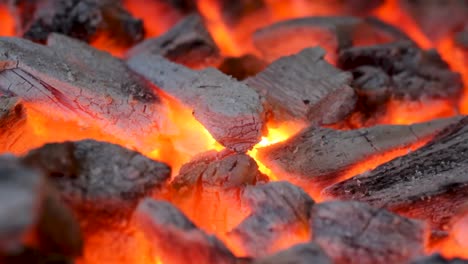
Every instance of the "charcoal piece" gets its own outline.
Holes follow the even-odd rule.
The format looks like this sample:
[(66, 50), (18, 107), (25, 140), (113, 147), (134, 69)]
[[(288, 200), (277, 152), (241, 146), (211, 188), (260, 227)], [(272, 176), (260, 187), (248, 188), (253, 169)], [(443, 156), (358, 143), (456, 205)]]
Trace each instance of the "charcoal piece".
[(211, 232), (227, 231), (238, 223), (238, 218), (241, 217), (240, 213), (241, 202), (238, 195), (244, 190), (246, 186), (254, 185), (260, 182), (267, 182), (268, 178), (259, 171), (256, 162), (248, 155), (224, 151), (219, 153), (213, 152), (209, 152), (198, 157), (182, 166), (179, 173), (170, 184), (170, 200), (181, 209), (198, 225)]
[(362, 19), (354, 17), (340, 16), (324, 16), (319, 17), (312, 17), (293, 19), (283, 21), (267, 26), (256, 31), (253, 36), (253, 43), (267, 61), (273, 61), (283, 56), (288, 56), (297, 53), (306, 48), (317, 46), (324, 48), (327, 52), (326, 59), (334, 63), (337, 59), (337, 53), (342, 49), (358, 45), (365, 45), (391, 42), (399, 40), (410, 40), (407, 36), (398, 29), (375, 18), (368, 18)]
[[(458, 117), (448, 119), (441, 119), (429, 122), (410, 125), (380, 125), (368, 128), (344, 131), (312, 126), (304, 130), (295, 136), (283, 142), (259, 149), (258, 158), (280, 178), (297, 184), (308, 191), (318, 192), (338, 180), (354, 167), (373, 158), (384, 155), (396, 150), (401, 150), (400, 154), (405, 150), (410, 151), (414, 144), (428, 140), (444, 129), (460, 120)], [(361, 188), (366, 189), (365, 184)]]
[(407, 12), (420, 28), (424, 34), (430, 38), (435, 43), (446, 37), (459, 27), (463, 26), (466, 22), (466, 18), (468, 14), (468, 4), (466, 1), (454, 0), (438, 1), (440, 0), (420, 0), (416, 1), (408, 0), (399, 0), (399, 3), (403, 10)]
[(358, 96), (363, 99), (366, 104), (375, 105), (381, 104), (385, 102), (389, 99), (390, 93), (390, 77), (382, 70), (378, 68), (370, 66), (362, 66), (355, 68), (352, 72), (354, 79), (351, 85), (355, 90)]
[(203, 231), (199, 229), (177, 209), (169, 203), (147, 198), (140, 203), (135, 212), (134, 217), (136, 223), (142, 230), (163, 263), (179, 264), (192, 263), (221, 263), (219, 264), (237, 263), (236, 258), (222, 242), (215, 237), (207, 234)]
[(338, 183), (324, 190), (322, 194), (325, 199), (348, 199), (366, 202), (376, 207), (382, 207), (400, 213), (409, 217), (427, 220), (434, 229), (445, 229), (452, 217), (467, 204), (466, 192), (468, 188), (465, 170), (468, 152), (468, 147), (465, 139), (468, 135), (468, 118), (463, 118), (458, 122), (449, 126), (429, 143), (423, 147), (413, 152), (384, 164), (369, 172), (357, 176), (344, 182)]
[(71, 205), (86, 230), (91, 229), (97, 226), (104, 225), (108, 228), (114, 224), (119, 225), (127, 220), (141, 198), (156, 193), (170, 177), (170, 168), (165, 164), (149, 159), (138, 153), (121, 147), (117, 145), (91, 140), (47, 144), (40, 148), (31, 151), (23, 158), (23, 162), (42, 171), (49, 176), (60, 191), (65, 201)]
[[(42, 174), (23, 165), (17, 158), (3, 155), (0, 159), (0, 175), (1, 173), (0, 194), (3, 202), (0, 208), (0, 259), (20, 258), (25, 256), (24, 248), (29, 247), (43, 256), (60, 255), (71, 257), (75, 257), (81, 254), (83, 244), (80, 229), (70, 210), (62, 202), (57, 193)], [(27, 237), (35, 237), (34, 241), (29, 241)]]
[(22, 102), (16, 97), (4, 96), (0, 96), (0, 151), (4, 152), (6, 151), (10, 151), (12, 147), (19, 138), (23, 136), (26, 130), (27, 116), (26, 110)]
[(397, 42), (393, 43), (361, 47), (354, 47), (342, 50), (339, 57), (339, 67), (345, 70), (353, 70), (362, 66), (369, 66), (381, 69), (391, 77), (390, 92), (393, 98), (415, 100), (427, 98), (443, 99), (447, 99), (455, 101), (459, 98), (463, 86), (461, 78), (459, 74), (451, 71), (449, 67), (440, 57), (435, 51), (426, 51), (422, 50), (410, 42)]
[(383, 263), (404, 263), (424, 254), (424, 244), (427, 239), (427, 226), (424, 222), (410, 219), (394, 214), (382, 209), (373, 208), (366, 204), (352, 201), (346, 202), (340, 201), (336, 202), (326, 202), (315, 205), (312, 209), (310, 222), (312, 235), (311, 240), (320, 245), (327, 254), (333, 259), (333, 263), (339, 264), (352, 263), (374, 264)]
[(233, 77), (239, 80), (243, 80), (251, 76), (253, 76), (264, 70), (268, 66), (267, 62), (253, 55), (249, 54), (248, 55), (244, 55), (240, 57), (229, 57), (225, 58), (219, 67), (219, 70), (225, 74)]
[(53, 32), (62, 34), (88, 42), (92, 41), (98, 33), (107, 32), (114, 38), (118, 40), (117, 43), (127, 46), (135, 43), (141, 40), (144, 35), (142, 21), (131, 16), (122, 6), (121, 1), (107, 0), (43, 0), (37, 1), (21, 0), (19, 1), (11, 1), (10, 5), (14, 12), (23, 15), (17, 20), (19, 32), (26, 38), (38, 42), (46, 42), (48, 35)]
[(216, 67), (222, 60), (219, 49), (204, 25), (202, 19), (199, 15), (190, 15), (176, 25), (163, 35), (155, 38), (148, 39), (135, 46), (127, 53), (127, 57), (149, 54), (160, 55), (173, 62), (184, 65), (190, 68), (199, 69), (209, 66)]
[(37, 111), (64, 120), (70, 120), (101, 128), (106, 133), (113, 135), (132, 147), (136, 147), (140, 150), (150, 151), (154, 150), (154, 137), (165, 125), (167, 108), (160, 101), (152, 86), (128, 69), (125, 63), (113, 57), (107, 53), (96, 50), (83, 43), (61, 35), (53, 34), (49, 37), (48, 46), (39, 45), (23, 39), (13, 38), (0, 38), (0, 91), (16, 95)]
[(265, 97), (267, 111), (273, 112), (273, 119), (280, 121), (290, 120), (297, 120), (314, 123), (327, 124), (333, 123), (340, 120), (353, 110), (356, 98), (353, 90), (348, 86), (352, 78), (349, 73), (342, 72), (323, 60), (325, 53), (323, 49), (319, 48), (307, 49), (296, 55), (282, 58), (269, 65), (266, 69), (255, 76), (247, 79), (245, 82), (256, 90)]
[(213, 68), (208, 68), (201, 71), (194, 71), (181, 65), (175, 64), (157, 55), (142, 54), (141, 56), (135, 56), (128, 60), (128, 64), (133, 70), (142, 75), (171, 96), (179, 100), (185, 105), (192, 109), (194, 117), (203, 125), (218, 142), (228, 148), (241, 152), (249, 149), (259, 141), (264, 127), (264, 114), (259, 95), (255, 91), (245, 84), (237, 81)]
[(409, 263), (412, 264), (468, 264), (468, 260), (465, 260), (458, 258), (449, 259), (445, 258), (439, 254), (434, 254), (434, 255), (417, 259)]
[(74, 259), (69, 257), (58, 254), (50, 254), (42, 252), (34, 248), (26, 247), (19, 251), (14, 254), (10, 255), (4, 256), (0, 253), (0, 263), (5, 264), (20, 264), (29, 263), (50, 264), (74, 264)]
[(331, 264), (332, 262), (330, 259), (319, 246), (314, 243), (310, 243), (299, 244), (292, 247), (288, 249), (284, 250), (272, 255), (253, 261), (252, 264), (308, 264), (312, 263), (317, 264)]
[[(314, 202), (303, 190), (287, 182), (273, 182), (271, 183), (247, 187), (242, 195), (241, 200), (251, 208), (252, 213), (228, 234), (231, 239), (237, 241), (240, 247), (242, 247), (248, 256), (257, 257), (263, 257), (274, 252), (279, 247), (290, 246), (295, 243), (307, 241), (307, 237), (309, 233), (308, 220), (310, 216), (310, 212)], [(281, 245), (282, 242), (288, 242), (290, 245)]]

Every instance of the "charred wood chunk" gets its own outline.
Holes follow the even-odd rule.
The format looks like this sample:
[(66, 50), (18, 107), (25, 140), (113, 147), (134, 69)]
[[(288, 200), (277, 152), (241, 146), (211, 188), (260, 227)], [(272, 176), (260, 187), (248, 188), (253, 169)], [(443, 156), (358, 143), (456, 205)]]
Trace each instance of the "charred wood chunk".
[(253, 36), (253, 41), (255, 46), (262, 54), (264, 59), (271, 61), (275, 60), (283, 56), (288, 56), (297, 53), (306, 48), (316, 46), (320, 46), (327, 50), (327, 60), (334, 62), (337, 60), (337, 53), (342, 49), (347, 48), (352, 46), (391, 42), (399, 40), (409, 40), (408, 36), (398, 29), (375, 18), (368, 18), (362, 19), (354, 17), (340, 16), (328, 16), (326, 17), (311, 17), (287, 20), (257, 30)]
[(169, 199), (186, 213), (197, 225), (202, 227), (206, 230), (214, 232), (225, 232), (235, 226), (246, 215), (241, 210), (241, 202), (238, 195), (244, 190), (246, 186), (268, 181), (267, 177), (259, 172), (256, 162), (249, 156), (244, 154), (229, 153), (225, 151), (219, 153), (211, 152), (203, 155), (184, 165), (180, 170), (179, 175), (175, 177), (170, 186), (170, 195)]
[(253, 55), (247, 54), (249, 55), (244, 55), (240, 57), (229, 57), (225, 58), (219, 67), (220, 71), (237, 79), (238, 80), (243, 80), (249, 77), (257, 74), (264, 70), (268, 66), (267, 62)]
[(263, 71), (253, 77), (249, 78), (245, 81), (248, 85), (252, 87), (265, 97), (267, 110), (273, 112), (273, 119), (280, 121), (289, 120), (295, 120), (315, 123), (328, 124), (336, 122), (343, 118), (353, 110), (355, 102), (355, 94), (352, 88), (348, 86), (352, 78), (349, 73), (342, 72), (326, 62), (323, 58), (325, 54), (324, 50), (320, 48), (307, 49), (296, 55), (282, 58), (274, 62)]
[(134, 47), (127, 53), (127, 57), (149, 54), (158, 55), (162, 56), (171, 61), (195, 69), (199, 69), (209, 66), (216, 67), (221, 61), (220, 51), (203, 23), (202, 18), (198, 15), (190, 15), (184, 19), (163, 35), (159, 37), (148, 39), (139, 44)]
[(287, 182), (274, 182), (255, 186), (248, 186), (243, 193), (241, 199), (245, 203), (251, 208), (252, 213), (227, 235), (239, 244), (244, 250), (246, 255), (254, 257), (263, 257), (279, 249), (282, 249), (296, 243), (307, 241), (309, 233), (308, 220), (310, 216), (310, 212), (314, 202), (303, 190)]
[(97, 225), (101, 222), (108, 226), (112, 226), (112, 221), (119, 224), (127, 220), (141, 198), (154, 193), (165, 184), (170, 175), (170, 168), (162, 163), (151, 160), (136, 152), (112, 144), (90, 140), (83, 141), (47, 144), (40, 148), (33, 150), (22, 159), (25, 163), (42, 171), (51, 178), (60, 191), (64, 199), (72, 206), (82, 222)]
[[(75, 257), (81, 254), (83, 244), (80, 229), (70, 210), (62, 202), (54, 188), (50, 186), (43, 174), (24, 165), (16, 158), (5, 156), (1, 156), (0, 161), (0, 195), (2, 202), (0, 209), (0, 260), (10, 263), (14, 263), (20, 259), (29, 259), (33, 262), (53, 256), (61, 256), (66, 259), (71, 257)], [(29, 257), (28, 252), (37, 252)], [(28, 239), (34, 237), (34, 240)]]
[(468, 260), (466, 260), (458, 258), (449, 259), (445, 258), (439, 254), (434, 254), (434, 255), (417, 259), (416, 260), (411, 262), (410, 264), (468, 264)]
[(441, 1), (437, 0), (399, 0), (399, 4), (404, 10), (410, 14), (410, 15), (419, 26), (424, 34), (428, 36), (432, 41), (436, 42), (447, 36), (449, 34), (453, 33), (453, 31), (466, 23), (466, 18), (468, 14), (468, 4), (466, 1), (452, 0)]
[[(360, 163), (376, 157), (381, 156), (395, 150), (410, 151), (414, 144), (428, 140), (444, 129), (460, 120), (459, 118), (438, 120), (406, 126), (402, 125), (381, 125), (373, 127), (344, 131), (311, 126), (288, 140), (259, 150), (258, 155), (260, 160), (277, 175), (282, 179), (292, 181), (307, 190), (315, 193), (335, 182)], [(365, 184), (361, 188), (366, 189)]]
[(312, 210), (310, 223), (312, 231), (311, 240), (320, 245), (336, 264), (355, 263), (371, 264), (386, 263), (404, 263), (424, 254), (424, 244), (427, 238), (426, 226), (423, 222), (406, 218), (389, 212), (385, 210), (373, 208), (364, 203), (354, 202), (327, 202), (315, 205)]
[(194, 71), (181, 65), (175, 64), (159, 56), (144, 54), (132, 57), (128, 62), (129, 66), (135, 71), (143, 75), (162, 90), (192, 109), (194, 117), (203, 125), (219, 143), (235, 151), (242, 152), (249, 149), (259, 141), (264, 127), (264, 114), (260, 98), (256, 91), (245, 84), (237, 81), (213, 68), (208, 68), (201, 71)]
[(354, 47), (340, 51), (339, 64), (340, 68), (347, 70), (355, 70), (360, 67), (364, 66), (368, 66), (380, 69), (390, 76), (390, 93), (393, 98), (409, 100), (420, 100), (425, 98), (446, 99), (456, 101), (461, 93), (463, 86), (461, 78), (459, 74), (451, 71), (449, 67), (440, 57), (435, 51), (424, 51), (413, 44), (408, 42), (397, 42), (395, 43), (361, 47)]
[(41, 113), (53, 114), (55, 118), (82, 122), (99, 126), (104, 132), (120, 138), (131, 146), (135, 146), (142, 150), (150, 150), (154, 148), (152, 137), (162, 125), (166, 117), (160, 114), (165, 111), (166, 106), (162, 105), (152, 86), (126, 67), (125, 63), (113, 57), (107, 53), (96, 50), (83, 43), (61, 35), (53, 34), (49, 37), (48, 46), (39, 45), (23, 39), (13, 38), (0, 38), (0, 91), (16, 95), (37, 111)]
[(27, 115), (26, 110), (23, 104), (20, 99), (16, 97), (4, 96), (0, 96), (0, 151), (3, 152), (7, 151), (11, 151), (14, 144), (20, 137), (24, 136), (25, 131), (27, 130), (26, 126), (27, 122)]
[(467, 203), (466, 192), (468, 188), (465, 166), (467, 162), (468, 148), (466, 137), (468, 136), (468, 118), (463, 118), (458, 122), (449, 126), (429, 143), (425, 146), (407, 155), (395, 159), (378, 167), (370, 172), (362, 174), (343, 182), (334, 185), (324, 190), (323, 197), (330, 199), (348, 199), (366, 202), (376, 207), (383, 207), (410, 217), (421, 219), (429, 221), (434, 229), (443, 229), (450, 221), (453, 216)]
[(381, 104), (385, 102), (389, 99), (390, 95), (390, 84), (391, 86), (390, 78), (387, 73), (380, 69), (376, 67), (370, 66), (363, 66), (355, 68), (352, 72), (354, 79), (351, 85), (355, 90), (357, 94), (366, 104), (371, 105), (377, 105)]
[[(131, 16), (123, 7), (120, 1), (106, 0), (43, 0), (37, 1), (21, 0), (19, 1), (11, 1), (11, 6), (15, 13), (23, 14), (17, 26), (20, 32), (25, 38), (38, 42), (46, 42), (48, 35), (53, 32), (62, 34), (88, 42), (92, 41), (98, 34), (106, 31), (111, 32), (117, 43), (127, 46), (140, 41), (144, 36), (142, 21)], [(33, 11), (33, 13), (25, 13), (29, 11)]]
[(195, 263), (222, 263), (220, 264), (237, 263), (236, 258), (222, 242), (215, 237), (207, 234), (198, 228), (177, 209), (167, 202), (158, 201), (147, 198), (140, 203), (135, 212), (134, 219), (137, 224), (151, 244), (155, 252), (160, 258), (162, 262), (174, 264)]
[(292, 247), (288, 249), (284, 250), (272, 255), (253, 261), (252, 264), (308, 264), (312, 263), (317, 264), (330, 264), (333, 262), (331, 260), (324, 252), (319, 246), (314, 243), (308, 242), (310, 243), (299, 244)]

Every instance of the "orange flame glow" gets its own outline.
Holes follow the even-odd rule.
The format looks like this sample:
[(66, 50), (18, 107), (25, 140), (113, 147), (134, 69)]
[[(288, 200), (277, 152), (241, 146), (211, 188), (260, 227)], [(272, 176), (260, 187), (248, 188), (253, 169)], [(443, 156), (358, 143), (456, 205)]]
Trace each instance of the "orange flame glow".
[(0, 4), (0, 16), (1, 20), (0, 27), (0, 36), (15, 36), (15, 24), (14, 19), (10, 13), (8, 9), (4, 4)]

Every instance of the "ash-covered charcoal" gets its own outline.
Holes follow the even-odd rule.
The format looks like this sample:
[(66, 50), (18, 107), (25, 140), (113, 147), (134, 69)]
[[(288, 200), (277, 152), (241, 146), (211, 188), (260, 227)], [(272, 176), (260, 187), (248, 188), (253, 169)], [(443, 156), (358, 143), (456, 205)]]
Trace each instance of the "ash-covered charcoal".
[(139, 56), (147, 54), (160, 55), (173, 62), (184, 65), (190, 68), (199, 69), (210, 66), (217, 67), (220, 63), (222, 59), (219, 49), (206, 28), (200, 16), (195, 14), (186, 17), (180, 22), (163, 35), (155, 38), (148, 39), (137, 45), (127, 52), (127, 57)]
[[(56, 255), (66, 258), (81, 255), (83, 244), (79, 226), (68, 207), (64, 205), (52, 186), (51, 187), (43, 174), (24, 165), (18, 159), (8, 156), (0, 156), (0, 197), (2, 201), (0, 208), (0, 260), (4, 263), (13, 263), (20, 259), (27, 259), (37, 261)], [(37, 253), (29, 257), (27, 248)], [(33, 242), (29, 238), (34, 237)]]
[(218, 68), (222, 72), (227, 75), (231, 76), (239, 80), (243, 80), (251, 76), (253, 76), (264, 70), (268, 66), (267, 62), (259, 58), (254, 55), (248, 54), (249, 55), (244, 55), (240, 57), (229, 57), (225, 58)]
[[(258, 158), (281, 179), (290, 181), (297, 184), (306, 190), (315, 193), (335, 182), (360, 163), (366, 162), (370, 159), (384, 155), (393, 151), (400, 150), (400, 154), (405, 150), (410, 151), (415, 144), (428, 140), (444, 129), (457, 122), (461, 118), (449, 118), (411, 125), (380, 125), (372, 127), (345, 131), (313, 126), (304, 130), (295, 136), (285, 141), (258, 150)], [(360, 181), (352, 181), (365, 190), (368, 186), (364, 185), (360, 186)]]
[(7, 151), (11, 151), (14, 144), (20, 137), (24, 136), (27, 124), (27, 115), (26, 110), (23, 104), (20, 99), (16, 97), (4, 96), (0, 96), (0, 151), (3, 152)]
[(267, 111), (273, 114), (273, 119), (278, 121), (293, 120), (324, 124), (328, 124), (336, 122), (342, 119), (354, 109), (356, 98), (354, 91), (349, 85), (353, 77), (348, 73), (343, 72), (329, 64), (324, 59), (325, 51), (318, 47), (316, 48), (306, 49), (298, 54), (282, 58), (269, 65), (266, 69), (255, 76), (247, 79), (245, 82), (251, 87), (257, 90), (261, 95), (265, 97)]
[(193, 115), (210, 133), (217, 141), (228, 148), (241, 152), (249, 149), (260, 141), (261, 135), (264, 128), (264, 113), (260, 97), (255, 90), (245, 84), (230, 77), (213, 68), (209, 68), (199, 71), (194, 71), (181, 65), (173, 63), (157, 55), (142, 54), (128, 59), (129, 66), (136, 72), (141, 74), (161, 89), (193, 110)]
[(300, 242), (304, 242), (308, 240), (309, 232), (308, 222), (314, 201), (301, 189), (287, 182), (274, 182), (266, 184), (262, 184), (254, 186), (248, 186), (242, 194), (241, 199), (252, 211), (241, 223), (228, 233), (228, 237), (241, 247), (244, 251), (246, 255), (254, 257), (263, 257), (276, 251)]
[(252, 264), (308, 264), (312, 263), (317, 264), (332, 264), (331, 260), (322, 249), (315, 243), (310, 242), (308, 243), (298, 244), (287, 249), (266, 257), (258, 259), (252, 262)]
[(198, 157), (183, 166), (180, 170), (179, 175), (175, 177), (170, 186), (169, 200), (175, 204), (200, 226), (205, 229), (213, 232), (233, 228), (245, 214), (240, 213), (241, 202), (238, 195), (244, 190), (246, 186), (254, 185), (260, 182), (267, 182), (268, 178), (259, 172), (257, 164), (250, 156), (243, 154), (231, 153), (227, 151), (217, 153), (215, 152), (209, 152)]
[(352, 201), (339, 201), (335, 202), (327, 202), (314, 205), (312, 209), (310, 222), (311, 228), (311, 240), (320, 245), (325, 252), (333, 259), (333, 263), (337, 264), (358, 263), (366, 264), (393, 263), (406, 263), (416, 257), (424, 255), (424, 246), (427, 239), (427, 226), (424, 222), (410, 219), (391, 213), (383, 209), (373, 208), (366, 204)]
[(352, 70), (352, 72), (354, 78), (351, 85), (355, 90), (358, 96), (368, 105), (378, 105), (384, 103), (389, 99), (390, 95), (390, 89), (391, 81), (389, 76), (381, 69), (376, 67), (370, 66), (362, 66)]
[(337, 60), (337, 53), (342, 49), (353, 46), (392, 42), (399, 40), (409, 40), (409, 37), (397, 28), (375, 18), (367, 18), (363, 19), (355, 17), (341, 16), (329, 16), (327, 17), (311, 17), (287, 20), (273, 24), (257, 30), (253, 36), (253, 43), (267, 61), (273, 61), (281, 57), (295, 54), (306, 48), (317, 46), (324, 48), (327, 52), (327, 60), (334, 62)]
[(468, 15), (468, 2), (457, 0), (447, 0), (443, 1), (437, 0), (399, 0), (399, 3), (405, 12), (409, 13), (410, 16), (421, 29), (423, 33), (431, 39), (435, 43), (452, 33), (458, 28), (462, 26), (466, 23), (466, 18)]
[[(353, 47), (341, 51), (339, 58), (339, 67), (345, 70), (349, 70), (354, 71), (360, 67), (367, 66), (382, 69), (390, 78), (389, 93), (390, 97), (397, 99), (411, 100), (436, 99), (448, 99), (456, 103), (462, 91), (463, 86), (461, 78), (459, 74), (451, 71), (449, 67), (434, 50), (424, 51), (413, 44), (409, 42), (396, 42), (394, 43), (361, 47)], [(362, 89), (362, 87), (358, 87), (355, 89)]]
[(176, 208), (169, 203), (162, 201), (158, 201), (147, 198), (140, 203), (135, 212), (134, 219), (138, 226), (143, 232), (153, 248), (155, 253), (163, 263), (179, 264), (192, 263), (209, 263), (232, 264), (238, 263), (236, 258), (222, 242), (214, 236), (210, 235), (199, 229)]
[(99, 33), (106, 32), (116, 39), (119, 45), (128, 46), (141, 40), (144, 36), (142, 21), (131, 16), (124, 8), (120, 0), (41, 0), (37, 1), (23, 0), (17, 1), (10, 1), (10, 6), (14, 13), (21, 15), (17, 22), (17, 27), (21, 35), (28, 39), (38, 42), (46, 42), (49, 34), (54, 32), (62, 34), (88, 42), (92, 41)]
[(466, 195), (468, 180), (466, 172), (468, 157), (468, 144), (466, 139), (468, 135), (468, 118), (463, 118), (458, 122), (449, 126), (429, 143), (425, 146), (415, 151), (386, 163), (367, 173), (362, 174), (348, 180), (329, 187), (322, 192), (323, 197), (330, 199), (356, 200), (366, 202), (376, 207), (382, 207), (400, 213), (409, 217), (427, 220), (434, 229), (444, 229), (459, 210), (465, 206), (468, 201)]
[(104, 52), (98, 51), (83, 43), (61, 35), (53, 34), (49, 37), (48, 46), (39, 45), (23, 39), (13, 38), (0, 38), (0, 91), (16, 95), (40, 113), (45, 113), (59, 119), (77, 121), (90, 125), (96, 125), (105, 132), (119, 138), (130, 146), (149, 151), (154, 150), (154, 137), (165, 125), (167, 108), (160, 101), (152, 86), (133, 72), (121, 61)]
[(419, 258), (409, 263), (412, 264), (468, 264), (468, 260), (464, 260), (459, 258), (445, 258), (439, 254), (434, 254), (434, 255), (426, 257)]
[(108, 228), (114, 224), (119, 225), (129, 219), (130, 215), (140, 199), (148, 195), (155, 194), (163, 186), (170, 176), (170, 169), (167, 165), (150, 159), (136, 152), (121, 147), (117, 145), (89, 140), (83, 141), (47, 144), (40, 148), (33, 150), (23, 158), (23, 162), (42, 171), (51, 178), (60, 191), (65, 201), (71, 205), (82, 222), (84, 227), (88, 225), (97, 226), (103, 224)]

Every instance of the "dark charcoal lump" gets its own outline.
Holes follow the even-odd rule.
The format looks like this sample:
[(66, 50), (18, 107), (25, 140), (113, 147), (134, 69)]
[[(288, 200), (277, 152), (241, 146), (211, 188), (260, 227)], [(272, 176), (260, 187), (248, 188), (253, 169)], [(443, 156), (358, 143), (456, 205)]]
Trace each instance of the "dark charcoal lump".
[(267, 62), (253, 55), (247, 54), (249, 55), (244, 55), (240, 57), (229, 57), (225, 58), (221, 65), (219, 66), (219, 70), (227, 75), (229, 75), (239, 80), (243, 80), (247, 78), (255, 75), (264, 70), (268, 66)]
[(439, 254), (435, 254), (433, 255), (428, 257), (420, 258), (416, 260), (411, 262), (410, 264), (468, 264), (468, 260), (465, 260), (458, 258), (449, 259), (445, 258)]

